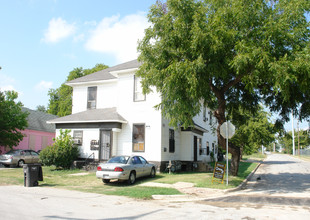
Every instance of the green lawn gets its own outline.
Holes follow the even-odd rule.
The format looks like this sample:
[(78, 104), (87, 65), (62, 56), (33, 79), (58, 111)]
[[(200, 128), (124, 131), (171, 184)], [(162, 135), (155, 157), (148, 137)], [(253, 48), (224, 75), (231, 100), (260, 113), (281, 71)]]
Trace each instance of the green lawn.
[[(135, 198), (146, 199), (150, 199), (152, 195), (170, 195), (181, 194), (179, 191), (173, 188), (155, 187), (151, 187), (141, 186), (142, 183), (148, 182), (152, 182), (172, 184), (179, 182), (188, 182), (192, 183), (197, 187), (202, 187), (224, 189), (232, 188), (237, 186), (246, 178), (257, 165), (257, 163), (241, 162), (240, 164), (238, 177), (229, 176), (229, 185), (226, 187), (226, 177), (224, 183), (225, 184), (217, 183), (212, 183), (212, 173), (187, 172), (171, 174), (165, 173), (158, 173), (155, 178), (146, 178), (138, 179), (137, 181), (133, 186), (127, 185), (127, 183), (112, 182), (109, 184), (105, 184), (99, 179), (97, 179), (94, 172), (87, 172), (79, 170), (57, 170), (53, 167), (43, 167), (43, 173), (44, 181), (38, 183), (40, 187), (52, 187), (89, 192), (93, 192), (102, 194), (127, 196)], [(23, 174), (23, 169), (19, 168), (14, 169), (4, 169), (0, 171), (0, 185), (24, 185)]]
[(310, 161), (310, 155), (297, 155), (295, 156), (294, 157), (307, 161)]
[(258, 153), (253, 153), (255, 154), (247, 155), (243, 155), (242, 160), (262, 160), (266, 158), (266, 154)]

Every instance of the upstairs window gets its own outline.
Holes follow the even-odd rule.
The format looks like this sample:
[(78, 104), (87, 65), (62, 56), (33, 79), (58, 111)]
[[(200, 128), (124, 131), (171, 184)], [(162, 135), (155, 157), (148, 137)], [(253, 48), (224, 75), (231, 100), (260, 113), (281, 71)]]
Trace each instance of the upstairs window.
[(134, 76), (134, 100), (135, 102), (140, 101), (145, 101), (146, 97), (143, 93), (142, 90), (143, 92), (141, 84), (141, 78)]
[(169, 129), (169, 153), (174, 153), (175, 151), (175, 139), (174, 135), (175, 137), (174, 131), (173, 129)]
[(132, 137), (133, 145), (133, 152), (144, 152), (145, 150), (145, 125), (143, 124), (133, 124), (133, 139)]
[(213, 118), (212, 113), (213, 112), (209, 111), (209, 123), (211, 126), (213, 122)]
[(88, 87), (87, 105), (87, 109), (96, 109), (96, 105), (97, 91), (97, 87)]
[(206, 122), (207, 120), (207, 112), (206, 114), (207, 110), (206, 107), (203, 107), (203, 121)]

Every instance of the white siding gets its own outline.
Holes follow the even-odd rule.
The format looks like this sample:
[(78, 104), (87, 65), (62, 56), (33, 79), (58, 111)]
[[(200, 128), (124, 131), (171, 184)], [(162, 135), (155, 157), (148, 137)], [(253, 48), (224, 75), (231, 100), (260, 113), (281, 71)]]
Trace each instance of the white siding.
[(97, 88), (97, 104), (96, 108), (99, 109), (104, 108), (108, 108), (115, 107), (117, 102), (116, 89), (116, 82), (107, 82), (107, 83), (99, 85)]
[(193, 146), (193, 133), (191, 132), (181, 132), (181, 136), (180, 140), (181, 142), (180, 147), (181, 151), (180, 160), (185, 161), (193, 161), (194, 157)]
[(87, 109), (87, 86), (75, 86), (74, 88), (73, 86), (72, 104), (72, 114), (73, 114), (84, 111)]
[[(206, 121), (203, 120), (203, 110), (196, 116), (194, 118), (195, 123), (200, 126), (207, 129), (208, 131), (203, 134), (202, 141), (202, 148), (206, 148), (206, 144), (207, 140), (209, 143), (210, 151), (211, 153), (212, 147), (212, 143), (216, 144), (215, 145), (216, 148), (217, 146), (217, 137), (216, 132), (217, 124), (216, 119), (212, 114), (212, 124), (210, 124), (210, 118), (209, 111), (210, 111), (207, 107), (206, 116)], [(211, 161), (210, 155), (199, 155), (199, 148), (198, 150), (198, 161)], [(216, 159), (217, 156), (218, 155), (214, 155)]]
[[(213, 142), (217, 145), (217, 138), (209, 124), (209, 115), (207, 114), (208, 121), (203, 121), (203, 111), (194, 118), (195, 123), (208, 131), (201, 136), (189, 131), (183, 133), (180, 128), (175, 130), (175, 153), (169, 153), (169, 121), (162, 118), (160, 111), (155, 110), (154, 106), (160, 103), (160, 95), (156, 92), (146, 95), (146, 101), (134, 102), (134, 71), (130, 72), (114, 73), (117, 77), (116, 80), (107, 81), (85, 85), (73, 86), (73, 103), (72, 114), (87, 110), (87, 88), (90, 86), (97, 86), (97, 99), (96, 108), (105, 108), (116, 107), (117, 111), (128, 123), (122, 124), (122, 128), (119, 132), (113, 131), (112, 155), (123, 155), (138, 154), (144, 156), (147, 160), (154, 161), (164, 161), (175, 160), (192, 161), (194, 157), (193, 139), (195, 134), (198, 138), (202, 138), (202, 147), (206, 148), (206, 142), (209, 141), (211, 151)], [(145, 124), (145, 152), (132, 152), (133, 148), (132, 139), (132, 126), (137, 123), (141, 123)], [(94, 151), (90, 150), (90, 140), (99, 140), (100, 133), (99, 129), (76, 129), (83, 130), (83, 144), (81, 147), (81, 156), (86, 157), (95, 152), (98, 159), (98, 151)], [(198, 151), (197, 160), (210, 160), (210, 156), (200, 156)]]
[(97, 96), (96, 107), (97, 109), (101, 108), (105, 108), (116, 107), (117, 101), (116, 86), (117, 82), (115, 81), (107, 81), (104, 83), (98, 84), (94, 84), (75, 86), (73, 87), (72, 110), (72, 114), (84, 111), (88, 110), (87, 109), (87, 99), (88, 87), (97, 86)]
[[(180, 160), (182, 152), (181, 146), (180, 146), (182, 141), (181, 140), (181, 133), (179, 128), (176, 128), (175, 130), (173, 127), (169, 126), (169, 121), (166, 119), (164, 119), (162, 125), (162, 145), (161, 149), (162, 161), (176, 160)], [(174, 129), (174, 133), (175, 137), (175, 152), (169, 152), (169, 129)]]
[[(119, 133), (118, 138), (118, 154), (138, 154), (144, 156), (147, 160), (154, 161), (160, 161), (161, 159), (160, 149), (161, 145), (161, 116), (160, 112), (154, 109), (153, 107), (160, 102), (160, 98), (158, 94), (154, 93), (147, 95), (145, 101), (134, 102), (133, 95), (134, 97), (134, 73), (129, 74), (125, 74), (119, 75), (119, 79), (117, 84), (117, 88), (116, 90), (118, 103), (117, 104), (117, 110), (119, 114), (127, 120), (128, 124), (123, 124), (121, 133)], [(137, 123), (145, 124), (145, 152), (132, 152), (132, 126)]]

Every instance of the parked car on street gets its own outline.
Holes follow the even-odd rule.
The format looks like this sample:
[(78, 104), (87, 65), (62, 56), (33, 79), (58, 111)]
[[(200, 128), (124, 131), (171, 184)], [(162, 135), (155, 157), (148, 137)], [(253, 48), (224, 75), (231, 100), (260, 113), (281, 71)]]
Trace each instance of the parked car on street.
[(137, 178), (145, 176), (155, 177), (156, 173), (156, 168), (155, 164), (149, 163), (146, 159), (141, 156), (117, 156), (112, 158), (105, 163), (101, 163), (97, 168), (96, 174), (97, 178), (101, 178), (104, 183), (109, 183), (111, 179), (116, 179), (122, 181), (126, 181), (130, 184), (134, 184)]
[(38, 163), (39, 161), (39, 154), (36, 152), (32, 150), (10, 150), (10, 151), (2, 155), (0, 155), (0, 164), (2, 164), (6, 167), (8, 167), (12, 165), (20, 167), (23, 167), (24, 164), (33, 163)]

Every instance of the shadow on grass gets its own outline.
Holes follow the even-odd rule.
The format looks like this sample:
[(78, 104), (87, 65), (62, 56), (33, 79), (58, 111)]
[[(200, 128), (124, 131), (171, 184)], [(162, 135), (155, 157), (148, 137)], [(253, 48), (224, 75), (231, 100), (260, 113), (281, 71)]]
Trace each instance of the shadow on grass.
[(58, 184), (54, 184), (42, 183), (41, 182), (41, 185), (39, 181), (39, 186), (44, 187), (51, 187), (60, 186)]
[(147, 177), (141, 177), (137, 179), (136, 180), (134, 184), (132, 185), (128, 184), (126, 180), (123, 181), (113, 180), (109, 183), (104, 183), (105, 185), (117, 187), (126, 187), (137, 186), (144, 183), (149, 182), (154, 182), (152, 181), (157, 180), (165, 177), (163, 176), (157, 175), (153, 178)]

